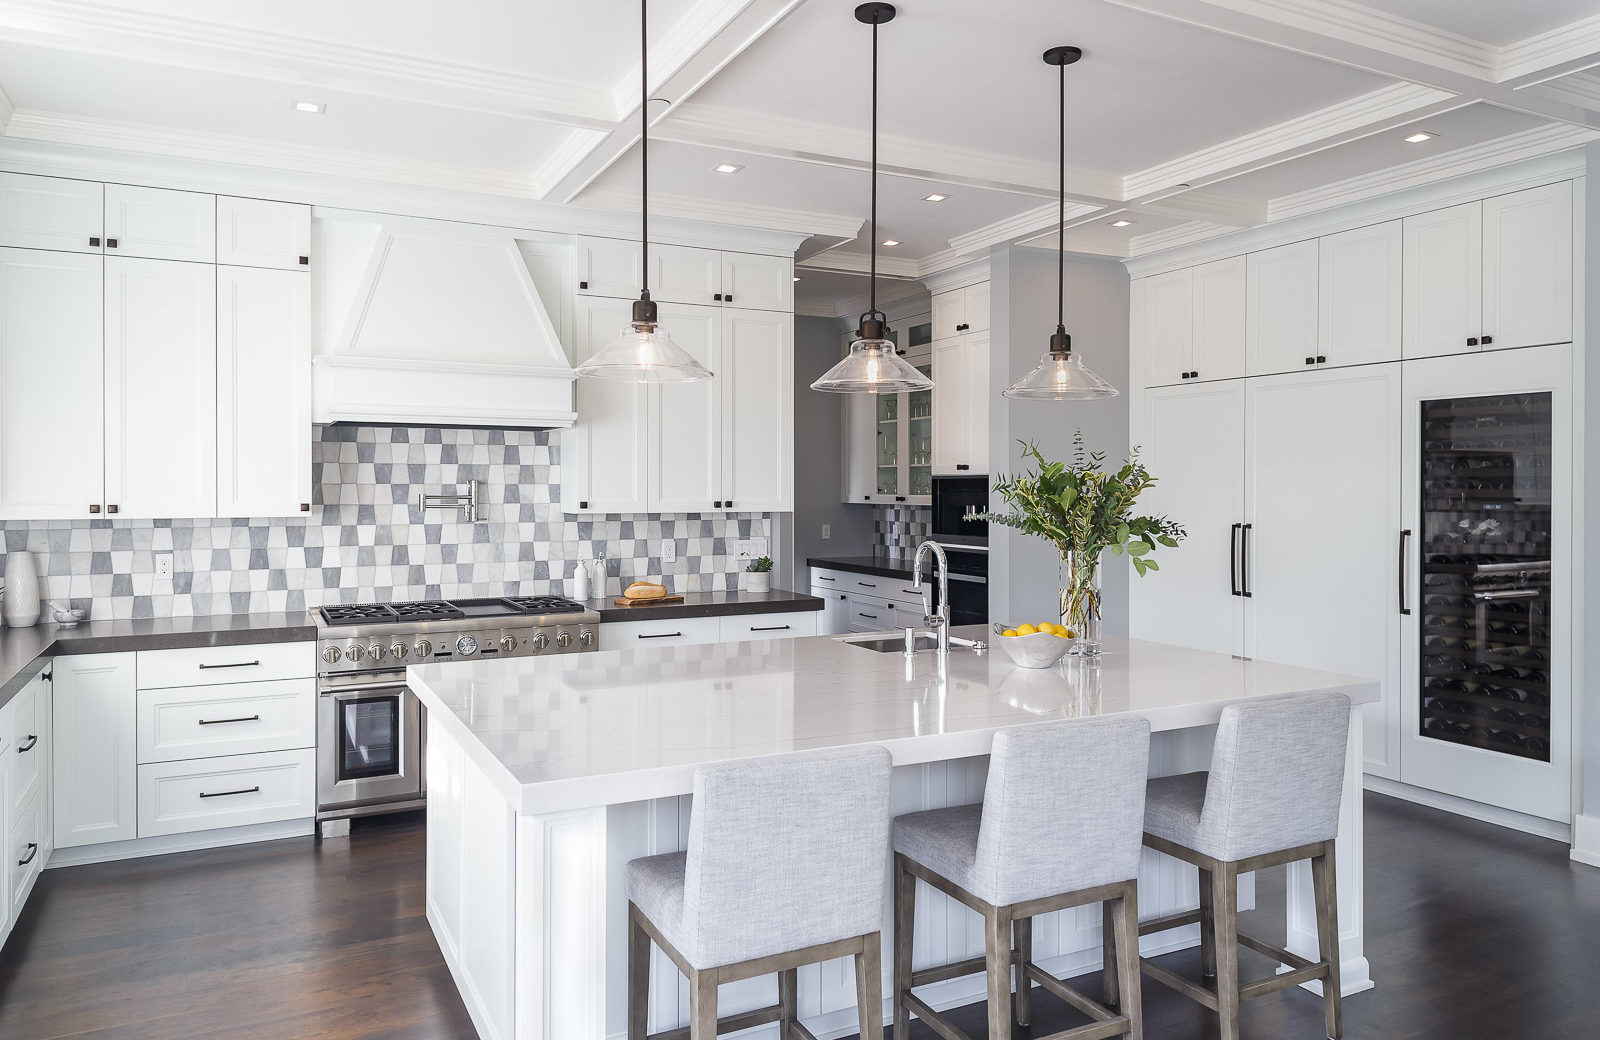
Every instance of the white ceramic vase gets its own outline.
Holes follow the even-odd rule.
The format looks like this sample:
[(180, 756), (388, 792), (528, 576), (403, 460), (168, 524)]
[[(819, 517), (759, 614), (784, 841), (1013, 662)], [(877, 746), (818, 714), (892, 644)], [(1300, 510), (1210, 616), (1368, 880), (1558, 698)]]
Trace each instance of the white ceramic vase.
[(41, 597), (36, 569), (31, 553), (25, 550), (16, 550), (8, 553), (5, 571), (5, 594), (3, 602), (3, 614), (6, 625), (16, 628), (26, 628), (36, 624), (40, 615)]

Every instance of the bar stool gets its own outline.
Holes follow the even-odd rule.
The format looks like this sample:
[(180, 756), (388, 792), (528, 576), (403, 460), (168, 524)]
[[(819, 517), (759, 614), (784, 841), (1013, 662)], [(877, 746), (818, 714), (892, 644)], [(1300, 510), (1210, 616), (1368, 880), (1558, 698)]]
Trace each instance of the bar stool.
[[(1140, 963), (1145, 974), (1219, 1013), (1222, 1040), (1238, 1040), (1241, 1002), (1313, 980), (1322, 980), (1327, 1036), (1338, 1040), (1342, 1033), (1335, 864), (1335, 845), (1343, 787), (1351, 701), (1340, 692), (1269, 698), (1224, 709), (1216, 736), (1210, 772), (1151, 779), (1147, 792), (1144, 844), (1200, 868), (1200, 910), (1149, 922), (1140, 929), (1141, 936), (1199, 922), (1202, 932), (1202, 972), (1216, 978), (1215, 990), (1198, 985), (1144, 959)], [(1239, 874), (1305, 859), (1311, 859), (1320, 957), (1315, 963), (1237, 930), (1237, 878)], [(1290, 970), (1257, 982), (1240, 984), (1237, 953), (1241, 945), (1273, 958)]]
[[(690, 1040), (712, 1040), (719, 1033), (779, 1021), (782, 1040), (816, 1039), (797, 1019), (797, 967), (853, 954), (855, 960), (861, 1040), (882, 1040), (881, 925), (883, 914), (883, 867), (888, 850), (891, 755), (875, 745), (731, 762), (696, 769), (687, 851), (636, 859), (626, 867), (629, 902), (629, 1040), (646, 1040), (651, 941), (660, 947), (690, 982)], [(779, 1004), (718, 1020), (717, 985), (772, 973), (779, 975)]]
[[(1010, 1040), (1012, 969), (1016, 968), (1015, 1011), (1018, 1024), (1029, 1025), (1033, 981), (1095, 1021), (1039, 1040), (1083, 1040), (1124, 1035), (1140, 1040), (1142, 1031), (1137, 964), (1137, 875), (1142, 852), (1140, 838), (1151, 726), (1144, 718), (1113, 718), (1033, 724), (1002, 731), (994, 737), (983, 803), (907, 814), (894, 819), (894, 1038), (906, 1038), (912, 1012), (948, 1040), (966, 1036), (913, 993), (914, 987), (979, 973), (987, 973), (989, 1040)], [(1123, 965), (1120, 990), (1106, 1004), (1120, 1004), (1120, 1014), (1067, 986), (1032, 962), (1032, 917), (1093, 902), (1104, 902), (1114, 936), (1107, 944)], [(915, 881), (919, 879), (981, 914), (985, 924), (985, 956), (948, 965), (912, 971)]]

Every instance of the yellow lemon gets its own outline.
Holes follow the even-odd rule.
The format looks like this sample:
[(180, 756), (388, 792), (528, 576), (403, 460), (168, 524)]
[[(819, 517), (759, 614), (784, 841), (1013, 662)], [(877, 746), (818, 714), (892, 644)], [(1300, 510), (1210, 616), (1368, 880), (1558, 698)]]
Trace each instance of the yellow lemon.
[(1015, 634), (1021, 636), (1035, 634), (1038, 630), (1035, 626), (1025, 623), (1016, 627)]
[(1058, 634), (1067, 639), (1075, 638), (1075, 634), (1072, 630), (1062, 627)]
[(1006, 637), (1014, 637), (1018, 635), (1017, 630), (1007, 628), (1001, 634)]

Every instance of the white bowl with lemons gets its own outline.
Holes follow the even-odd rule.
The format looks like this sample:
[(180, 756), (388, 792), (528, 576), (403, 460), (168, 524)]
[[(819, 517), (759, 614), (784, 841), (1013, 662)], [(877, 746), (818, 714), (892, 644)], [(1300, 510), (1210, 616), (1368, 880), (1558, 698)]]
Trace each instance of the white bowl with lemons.
[(1042, 622), (1038, 624), (1023, 624), (1008, 626), (996, 623), (994, 627), (1000, 645), (1017, 666), (1036, 669), (1048, 668), (1057, 663), (1074, 645), (1075, 634), (1064, 626), (1051, 622)]

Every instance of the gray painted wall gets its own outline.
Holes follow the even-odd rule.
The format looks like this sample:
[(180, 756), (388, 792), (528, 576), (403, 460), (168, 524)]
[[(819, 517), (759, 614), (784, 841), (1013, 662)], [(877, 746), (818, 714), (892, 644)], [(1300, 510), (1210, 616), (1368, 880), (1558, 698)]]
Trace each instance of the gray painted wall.
[[(1047, 457), (1065, 459), (1071, 454), (1074, 429), (1082, 428), (1088, 449), (1105, 451), (1108, 465), (1121, 460), (1129, 449), (1129, 278), (1119, 262), (1069, 257), (1065, 277), (1066, 327), (1087, 365), (1125, 393), (1109, 402), (1018, 402), (999, 397), (1001, 391), (1040, 361), (1056, 324), (1057, 257), (1050, 251), (1015, 246), (996, 251), (991, 258), (991, 389), (990, 474), (1015, 473), (1021, 468), (1018, 440), (1036, 441)], [(993, 620), (1035, 621), (1052, 617), (1058, 604), (1058, 564), (1054, 547), (1040, 539), (991, 526), (990, 608)], [(1105, 566), (1105, 632), (1127, 633), (1129, 571), (1124, 560), (1112, 557)]]
[[(1587, 593), (1600, 589), (1600, 449), (1596, 443), (1600, 438), (1600, 359), (1585, 356), (1584, 383), (1575, 409), (1583, 416), (1586, 449), (1580, 453), (1584, 495), (1578, 520), (1585, 561), (1576, 594), (1582, 606), (1582, 627), (1574, 634), (1584, 665), (1584, 687), (1574, 691), (1581, 731), (1578, 761), (1582, 770), (1581, 803), (1573, 811), (1600, 818), (1600, 691), (1600, 603), (1588, 604)], [(1580, 288), (1584, 296), (1584, 330), (1574, 348), (1586, 350), (1586, 325), (1600, 315), (1600, 176), (1586, 177), (1584, 241), (1586, 284)], [(1586, 158), (1590, 167), (1600, 166), (1600, 143), (1588, 145)]]

